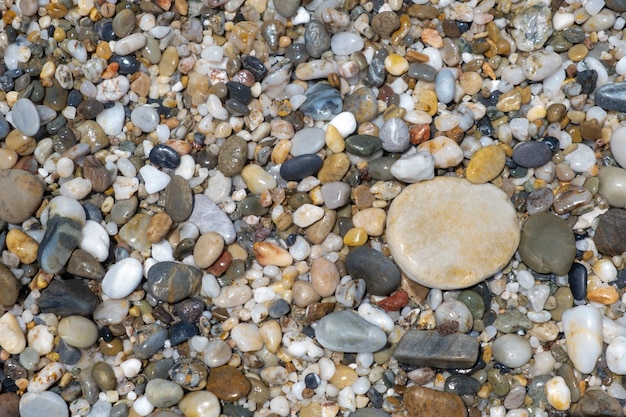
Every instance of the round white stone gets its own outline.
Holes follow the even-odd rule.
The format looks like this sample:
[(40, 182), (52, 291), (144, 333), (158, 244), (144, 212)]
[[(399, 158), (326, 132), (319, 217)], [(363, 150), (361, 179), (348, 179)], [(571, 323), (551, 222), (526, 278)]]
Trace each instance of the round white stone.
[(464, 288), (475, 284), (494, 274), (508, 263), (518, 247), (520, 230), (515, 210), (504, 192), (491, 184), (474, 185), (464, 179), (449, 177), (438, 177), (406, 187), (392, 203), (387, 216), (387, 235), (390, 251), (396, 263), (410, 279), (431, 288), (450, 289)]
[(606, 350), (606, 358), (607, 364), (610, 370), (614, 373), (620, 375), (626, 374), (626, 336), (619, 336), (614, 339), (608, 346)]
[(171, 177), (166, 173), (153, 166), (149, 165), (145, 165), (140, 169), (140, 173), (145, 182), (145, 188), (147, 193), (151, 194), (156, 193), (166, 188), (170, 181), (171, 181)]
[(104, 294), (113, 299), (120, 299), (129, 295), (137, 286), (141, 281), (143, 274), (143, 267), (140, 261), (131, 257), (123, 259), (115, 264), (107, 272), (102, 282), (102, 290)]

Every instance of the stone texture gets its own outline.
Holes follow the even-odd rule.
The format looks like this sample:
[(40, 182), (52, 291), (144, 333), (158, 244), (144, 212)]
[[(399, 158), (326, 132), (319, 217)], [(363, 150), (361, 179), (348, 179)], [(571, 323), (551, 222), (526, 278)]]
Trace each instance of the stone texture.
[(44, 191), (44, 184), (38, 177), (23, 170), (9, 169), (0, 172), (0, 220), (10, 223), (21, 223), (30, 217), (41, 204)]
[(221, 400), (230, 402), (234, 402), (248, 394), (251, 389), (251, 382), (237, 369), (230, 366), (221, 366), (212, 369), (208, 379), (207, 380), (206, 390), (215, 394)]
[(440, 417), (444, 409), (446, 417), (467, 417), (467, 409), (461, 398), (455, 394), (447, 393), (426, 388), (419, 386), (412, 386), (405, 391), (404, 398), (404, 404), (407, 412), (410, 417)]
[(62, 316), (78, 315), (87, 316), (94, 312), (99, 302), (97, 297), (83, 280), (73, 279), (71, 280), (54, 280), (41, 292), (41, 296), (39, 300), (39, 307), (42, 313), (50, 313)]
[(383, 348), (386, 344), (387, 338), (381, 328), (370, 323), (356, 314), (349, 311), (338, 311), (329, 314), (322, 318), (318, 323), (315, 329), (315, 335), (317, 340), (323, 347), (339, 352), (374, 352)]
[(376, 250), (366, 246), (361, 246), (351, 251), (346, 258), (346, 267), (349, 274), (355, 279), (363, 279), (366, 283), (367, 289), (370, 294), (377, 295), (388, 295), (397, 289), (400, 284), (401, 278), (400, 270), (392, 260)]
[(0, 291), (0, 305), (4, 306), (8, 306), (12, 305), (16, 302), (18, 298), (21, 285), (17, 279), (13, 274), (10, 269), (3, 264), (0, 263), (0, 288), (2, 288), (2, 291)]
[(587, 390), (578, 403), (573, 406), (570, 416), (575, 417), (623, 417), (624, 413), (622, 407), (618, 401), (610, 396), (602, 390), (595, 389)]
[(148, 272), (147, 283), (147, 291), (159, 301), (165, 301), (169, 303), (175, 303), (195, 294), (199, 291), (201, 283), (202, 273), (199, 269), (188, 265), (169, 261), (158, 263), (152, 266)]
[(456, 333), (448, 335), (443, 335), (435, 331), (412, 330), (404, 334), (394, 351), (393, 355), (398, 361), (415, 365), (433, 367), (445, 369), (460, 368), (470, 368), (475, 364), (478, 358), (479, 346), (477, 339), (466, 334)]
[(605, 255), (616, 256), (626, 252), (626, 241), (624, 238), (624, 233), (626, 229), (626, 210), (620, 209), (609, 209), (607, 212), (601, 215), (594, 237), (594, 242), (599, 252)]
[(387, 237), (393, 258), (403, 272), (411, 279), (425, 286), (442, 289), (455, 289), (469, 287), (492, 275), (508, 263), (518, 247), (520, 232), (515, 211), (504, 192), (490, 184), (473, 185), (467, 180), (449, 177), (437, 177), (432, 180), (410, 185), (391, 203), (387, 218)]
[(626, 91), (626, 82), (620, 82), (616, 83), (609, 83), (602, 86), (597, 89), (594, 94), (595, 100), (595, 104), (606, 110), (612, 110), (620, 112), (626, 112), (626, 100), (624, 100), (624, 94)]

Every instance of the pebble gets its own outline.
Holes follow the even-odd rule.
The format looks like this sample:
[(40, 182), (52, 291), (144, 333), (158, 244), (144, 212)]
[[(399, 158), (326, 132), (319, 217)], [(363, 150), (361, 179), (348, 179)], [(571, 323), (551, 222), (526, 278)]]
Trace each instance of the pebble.
[(24, 134), (28, 136), (35, 136), (39, 130), (40, 124), (40, 118), (35, 105), (29, 98), (22, 98), (17, 100), (11, 111), (11, 119), (16, 128)]
[(445, 104), (448, 104), (453, 101), (456, 92), (455, 85), (455, 77), (452, 71), (448, 69), (441, 69), (438, 73), (435, 80), (435, 91), (437, 95), (438, 100)]
[[(0, 220), (10, 223), (19, 224), (29, 218), (41, 204), (43, 198), (44, 186), (40, 179), (26, 171), (10, 169), (11, 170), (3, 170), (0, 174)], [(19, 193), (15, 193), (16, 188), (22, 191)]]
[(94, 312), (98, 304), (98, 298), (86, 284), (80, 280), (76, 279), (70, 279), (66, 280), (53, 280), (47, 287), (41, 291), (41, 295), (38, 303), (41, 311), (46, 314), (54, 314), (65, 317), (73, 315), (88, 316)]
[(621, 191), (623, 185), (626, 180), (626, 170), (616, 167), (608, 166), (600, 169), (597, 176), (600, 181), (600, 185), (598, 192), (603, 195), (611, 206), (621, 208), (626, 207), (626, 199)]
[(64, 342), (70, 346), (78, 348), (85, 348), (89, 347), (95, 343), (99, 336), (97, 326), (90, 320), (84, 317), (74, 315), (72, 316), (63, 317), (59, 322), (58, 329), (58, 334)]
[(192, 266), (169, 261), (154, 264), (149, 270), (147, 276), (147, 290), (155, 299), (171, 303), (175, 303), (198, 293), (201, 285), (202, 274), (200, 270)]
[(52, 415), (60, 417), (69, 417), (69, 412), (67, 404), (59, 394), (49, 391), (45, 391), (39, 393), (29, 392), (25, 393), (21, 398), (19, 402), (19, 406), (20, 416), (27, 417), (33, 417), (43, 415)]
[(566, 338), (566, 343), (568, 355), (574, 366), (580, 373), (589, 373), (595, 368), (596, 363), (602, 352), (602, 333), (601, 316), (597, 309), (589, 305), (581, 305), (570, 309), (564, 312), (562, 318), (563, 328)]
[(26, 339), (15, 316), (9, 312), (6, 312), (0, 319), (0, 331), (0, 347), (11, 354), (18, 354), (22, 352), (26, 346)]
[[(392, 203), (387, 218), (387, 236), (391, 252), (395, 261), (407, 276), (418, 283), (434, 288), (447, 289), (464, 288), (478, 283), (498, 270), (507, 263), (517, 248), (519, 229), (514, 211), (505, 195), (495, 187), (488, 184), (474, 185), (465, 180), (449, 178), (436, 178), (430, 181), (414, 184), (406, 188)], [(439, 246), (428, 237), (439, 236)], [(449, 222), (452, 217), (456, 226), (450, 229)], [(419, 245), (423, 241), (430, 241), (428, 246)], [(489, 226), (482, 220), (489, 217)], [(486, 259), (481, 253), (489, 253)], [(416, 214), (407, 217), (407, 212)]]
[(348, 311), (337, 311), (327, 315), (320, 320), (315, 328), (315, 336), (318, 342), (325, 348), (340, 352), (375, 352), (383, 348), (387, 342), (387, 338), (384, 332), (378, 327), (370, 323), (359, 316)]
[(513, 150), (512, 158), (515, 163), (523, 167), (530, 168), (537, 168), (547, 163), (552, 157), (552, 150), (545, 142), (533, 141), (523, 142), (518, 144)]
[(620, 255), (626, 251), (626, 246), (625, 246), (620, 233), (626, 223), (626, 212), (620, 209), (610, 209), (600, 216), (599, 215), (599, 220), (594, 238), (594, 241), (599, 252), (606, 255), (613, 256)]
[(411, 330), (403, 335), (396, 347), (392, 355), (400, 362), (407, 363), (419, 366), (426, 366), (447, 369), (470, 368), (475, 364), (478, 358), (478, 343), (476, 338), (460, 333), (455, 333), (447, 335), (443, 335), (435, 331), (415, 330)]
[(3, 264), (0, 264), (0, 286), (4, 289), (0, 295), (0, 305), (6, 306), (10, 306), (16, 303), (18, 299), (21, 285), (20, 283), (10, 269)]
[[(221, 366), (212, 369), (207, 381), (206, 390), (216, 395), (219, 399), (230, 402), (234, 402), (247, 395), (251, 389), (251, 383), (240, 371), (233, 367), (229, 366)], [(229, 381), (229, 384), (224, 384), (224, 381)]]
[(374, 249), (365, 246), (361, 246), (352, 250), (346, 258), (345, 264), (348, 272), (354, 279), (364, 279), (369, 293), (377, 295), (388, 295), (397, 289), (400, 284), (401, 276), (399, 269), (393, 261)]
[(612, 110), (620, 112), (626, 111), (626, 104), (622, 98), (623, 96), (623, 92), (626, 88), (626, 82), (618, 82), (604, 85), (598, 88), (594, 93), (594, 98), (595, 104), (605, 110)]
[(503, 149), (497, 146), (489, 146), (480, 149), (473, 154), (466, 169), (466, 177), (469, 182), (476, 184), (481, 184), (486, 183), (496, 178), (501, 173), (505, 165), (506, 155)]
[(453, 417), (461, 417), (467, 415), (467, 409), (460, 396), (450, 393), (443, 392), (420, 386), (411, 386), (406, 391), (404, 395), (404, 405), (410, 417), (435, 417), (441, 414), (441, 410), (446, 410), (446, 415)]
[(110, 269), (106, 273), (102, 281), (102, 291), (109, 297), (115, 299), (122, 299), (132, 293), (141, 281), (143, 277), (143, 266), (136, 258), (129, 257), (119, 261)]
[(281, 165), (280, 172), (281, 177), (287, 181), (299, 181), (318, 172), (322, 165), (323, 161), (317, 154), (303, 154), (290, 159)]
[(494, 340), (492, 347), (494, 358), (497, 361), (508, 367), (513, 368), (519, 367), (527, 363), (531, 358), (533, 352), (528, 340), (516, 334), (506, 334)]

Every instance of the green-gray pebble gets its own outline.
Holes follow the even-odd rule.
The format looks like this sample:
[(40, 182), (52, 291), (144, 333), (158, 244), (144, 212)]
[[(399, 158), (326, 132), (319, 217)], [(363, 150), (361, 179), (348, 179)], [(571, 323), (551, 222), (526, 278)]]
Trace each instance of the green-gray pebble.
[(460, 293), (457, 299), (466, 305), (472, 314), (473, 320), (481, 319), (485, 312), (485, 304), (483, 300), (479, 294), (474, 291), (469, 290), (465, 290)]
[(355, 155), (367, 157), (382, 149), (382, 141), (377, 137), (372, 135), (362, 134), (349, 136), (345, 141), (346, 151)]
[(243, 139), (237, 136), (230, 136), (222, 145), (218, 153), (218, 168), (224, 176), (231, 177), (240, 173), (247, 162), (248, 148), (247, 142)]

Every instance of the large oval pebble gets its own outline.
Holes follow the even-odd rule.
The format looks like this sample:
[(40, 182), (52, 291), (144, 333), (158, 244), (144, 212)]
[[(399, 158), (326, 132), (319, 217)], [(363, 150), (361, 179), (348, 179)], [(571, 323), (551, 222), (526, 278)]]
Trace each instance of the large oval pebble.
[(339, 311), (328, 314), (317, 323), (315, 330), (315, 336), (317, 340), (323, 347), (339, 352), (375, 352), (383, 348), (387, 342), (387, 338), (383, 330), (350, 311)]

